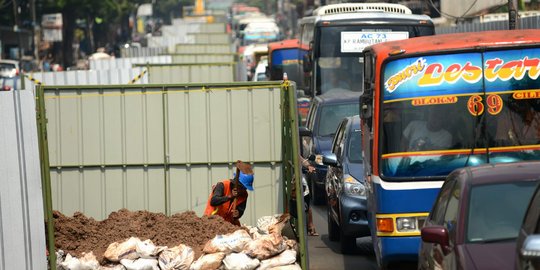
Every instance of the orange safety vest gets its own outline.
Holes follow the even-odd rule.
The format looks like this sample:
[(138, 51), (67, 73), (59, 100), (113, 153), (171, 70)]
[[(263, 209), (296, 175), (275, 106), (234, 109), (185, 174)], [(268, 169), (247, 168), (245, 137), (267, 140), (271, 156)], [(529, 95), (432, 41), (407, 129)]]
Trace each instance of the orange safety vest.
[[(214, 207), (210, 204), (212, 196), (213, 198), (214, 192), (215, 186), (214, 186), (211, 193), (208, 198), (206, 208), (204, 212), (204, 216), (218, 215), (222, 217), (227, 221), (231, 223), (236, 225), (240, 225), (238, 219), (233, 218), (232, 214), (233, 206), (233, 201), (230, 200), (222, 204)], [(224, 186), (224, 196), (230, 196), (232, 193), (231, 180), (223, 180), (222, 182)], [(235, 205), (239, 205), (246, 201), (248, 196), (248, 192), (240, 192), (236, 199)]]

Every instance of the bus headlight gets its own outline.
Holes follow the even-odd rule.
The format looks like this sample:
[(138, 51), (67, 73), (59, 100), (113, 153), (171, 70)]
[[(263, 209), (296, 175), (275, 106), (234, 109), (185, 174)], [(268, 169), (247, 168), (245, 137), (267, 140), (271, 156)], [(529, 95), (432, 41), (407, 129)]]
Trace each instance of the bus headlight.
[(353, 177), (351, 175), (345, 174), (344, 177), (344, 190), (345, 194), (352, 196), (366, 196), (366, 191), (365, 186)]
[(402, 232), (406, 232), (417, 231), (418, 229), (418, 225), (417, 227), (418, 222), (416, 217), (400, 217), (396, 218), (396, 226), (397, 231)]

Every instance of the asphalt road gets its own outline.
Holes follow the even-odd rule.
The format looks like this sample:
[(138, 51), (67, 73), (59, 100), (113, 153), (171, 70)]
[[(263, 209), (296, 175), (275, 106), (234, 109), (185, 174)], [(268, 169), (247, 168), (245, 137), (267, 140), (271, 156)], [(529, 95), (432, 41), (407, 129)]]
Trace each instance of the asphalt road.
[(316, 270), (360, 269), (364, 270), (377, 269), (377, 267), (372, 247), (372, 242), (370, 237), (357, 238), (357, 248), (352, 255), (343, 255), (339, 253), (339, 242), (333, 242), (328, 239), (327, 220), (326, 206), (312, 206), (314, 222), (319, 236), (308, 236), (308, 250), (309, 270)]

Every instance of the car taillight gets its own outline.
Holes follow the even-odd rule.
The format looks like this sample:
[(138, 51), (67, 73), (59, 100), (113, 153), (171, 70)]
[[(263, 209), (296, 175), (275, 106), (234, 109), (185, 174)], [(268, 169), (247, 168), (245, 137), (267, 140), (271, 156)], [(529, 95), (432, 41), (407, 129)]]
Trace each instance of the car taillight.
[(9, 91), (13, 88), (9, 86), (5, 86), (1, 88), (3, 91)]
[(19, 69), (16, 69), (16, 76), (20, 75), (19, 74)]

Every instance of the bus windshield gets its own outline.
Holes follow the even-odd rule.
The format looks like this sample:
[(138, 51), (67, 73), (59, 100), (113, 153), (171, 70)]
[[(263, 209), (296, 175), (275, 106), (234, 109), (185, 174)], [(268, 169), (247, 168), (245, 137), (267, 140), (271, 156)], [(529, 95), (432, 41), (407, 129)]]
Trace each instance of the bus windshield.
[(382, 74), (384, 90), (381, 108), (381, 130), (380, 135), (382, 156), (380, 174), (390, 180), (404, 178), (444, 177), (456, 168), (490, 163), (511, 162), (540, 159), (540, 89), (540, 81), (536, 79), (540, 74), (540, 49), (521, 49), (519, 50), (491, 51), (483, 53), (465, 53), (440, 56), (427, 56), (401, 59), (386, 63)]
[(359, 92), (363, 91), (363, 49), (367, 46), (381, 42), (405, 39), (416, 36), (433, 34), (433, 26), (412, 26), (402, 25), (386, 24), (384, 25), (347, 25), (320, 27), (320, 40), (317, 48), (314, 60), (315, 66), (315, 88), (317, 94), (322, 94), (335, 90), (344, 90)]

